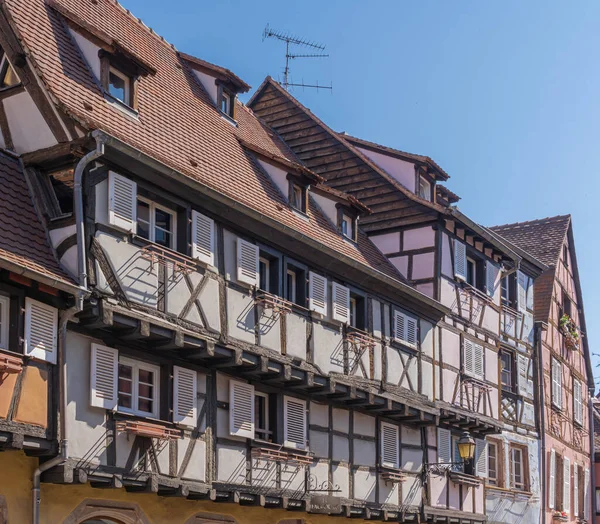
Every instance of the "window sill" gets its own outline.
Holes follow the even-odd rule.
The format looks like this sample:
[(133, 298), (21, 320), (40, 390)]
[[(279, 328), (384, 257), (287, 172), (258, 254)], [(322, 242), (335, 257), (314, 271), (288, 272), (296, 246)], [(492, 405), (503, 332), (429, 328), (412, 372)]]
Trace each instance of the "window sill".
[(229, 115), (221, 111), (220, 110), (221, 118), (228, 122), (232, 126), (237, 128), (238, 126), (238, 124), (236, 120), (234, 119)]
[(105, 91), (104, 93), (104, 97), (107, 102), (121, 112), (139, 122), (139, 112), (132, 107), (120, 100), (114, 97), (109, 93)]

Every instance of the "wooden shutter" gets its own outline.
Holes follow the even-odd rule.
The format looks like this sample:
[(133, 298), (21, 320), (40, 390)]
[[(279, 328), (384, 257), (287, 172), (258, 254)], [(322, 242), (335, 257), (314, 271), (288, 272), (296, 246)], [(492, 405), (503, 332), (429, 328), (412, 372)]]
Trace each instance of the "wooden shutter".
[(499, 273), (499, 269), (496, 265), (489, 261), (486, 261), (486, 290), (488, 295), (493, 298), (496, 290), (498, 273)]
[(173, 368), (174, 379), (173, 384), (174, 389), (173, 396), (174, 400), (173, 413), (173, 422), (187, 426), (195, 427), (197, 423), (197, 372), (186, 368), (175, 366)]
[(466, 280), (467, 276), (467, 267), (466, 246), (465, 244), (456, 239), (454, 241), (454, 267), (455, 277), (462, 280)]
[(528, 398), (533, 398), (533, 380), (528, 377), (530, 376), (529, 369), (531, 360), (526, 356), (517, 353), (517, 380), (518, 392), (519, 394)]
[(556, 488), (556, 453), (554, 449), (552, 449), (550, 455), (549, 477), (548, 494), (548, 506), (551, 510), (555, 508)]
[(90, 402), (91, 406), (96, 407), (113, 410), (117, 410), (118, 400), (118, 351), (112, 348), (95, 344), (91, 344), (91, 374), (90, 379), (91, 391)]
[(452, 444), (451, 439), (451, 434), (450, 430), (442, 428), (438, 428), (438, 438), (437, 447), (438, 463), (448, 463), (452, 462), (452, 455), (451, 448)]
[(214, 235), (215, 225), (212, 219), (196, 211), (192, 211), (192, 256), (197, 259), (209, 265), (214, 265)]
[(560, 362), (554, 359), (552, 361), (552, 400), (553, 404), (559, 408), (562, 408), (562, 366)]
[(332, 284), (332, 319), (345, 323), (350, 322), (350, 292), (348, 288), (334, 282)]
[(327, 315), (327, 308), (328, 290), (327, 279), (319, 274), (313, 272), (309, 272), (309, 309), (325, 316)]
[(517, 284), (518, 292), (517, 297), (518, 311), (525, 311), (527, 302), (527, 284), (528, 278), (525, 274), (518, 270), (517, 275)]
[(394, 336), (395, 340), (409, 346), (416, 348), (417, 344), (418, 331), (417, 328), (417, 320), (414, 318), (398, 310), (394, 310)]
[(135, 232), (136, 228), (137, 214), (137, 184), (131, 180), (127, 178), (110, 171), (109, 176), (109, 223), (114, 226), (127, 231)]
[(474, 376), (474, 345), (472, 341), (465, 338), (463, 342), (463, 364), (464, 372), (469, 375)]
[(521, 404), (522, 408), (521, 423), (532, 426), (535, 426), (535, 409), (533, 404), (529, 402), (522, 402)]
[(579, 513), (579, 477), (578, 472), (579, 468), (576, 462), (573, 466), (573, 515), (578, 517)]
[(25, 330), (24, 353), (29, 356), (55, 364), (57, 359), (58, 309), (38, 301), (26, 297), (25, 306)]
[(254, 408), (255, 403), (254, 394), (254, 386), (247, 383), (230, 380), (230, 403), (229, 407), (230, 419), (230, 434), (241, 437), (250, 438), (255, 438)]
[(527, 309), (532, 310), (533, 310), (534, 306), (534, 286), (533, 279), (529, 277), (528, 282), (527, 292), (526, 305)]
[(478, 344), (474, 344), (474, 373), (477, 378), (483, 379), (485, 374), (484, 369), (484, 349), (482, 345)]
[(590, 470), (586, 467), (584, 474), (584, 519), (589, 520), (591, 502), (590, 499)]
[(570, 484), (570, 479), (571, 475), (570, 468), (570, 459), (564, 456), (563, 463), (564, 470), (563, 477), (563, 510), (569, 513), (570, 511), (570, 499), (571, 495)]
[(583, 414), (582, 391), (582, 386), (580, 381), (576, 379), (573, 379), (573, 390), (574, 412), (574, 419), (577, 423), (582, 424), (583, 422)]
[(237, 281), (253, 286), (259, 286), (259, 248), (255, 245), (238, 238), (237, 243)]
[(381, 424), (380, 441), (381, 463), (382, 466), (392, 468), (399, 468), (399, 430), (398, 426), (382, 422)]
[(306, 445), (306, 405), (305, 401), (286, 396), (284, 399), (284, 446), (299, 449), (305, 449)]
[(475, 451), (475, 467), (477, 476), (483, 478), (487, 478), (488, 474), (488, 445), (486, 441), (482, 439), (475, 439), (476, 446)]

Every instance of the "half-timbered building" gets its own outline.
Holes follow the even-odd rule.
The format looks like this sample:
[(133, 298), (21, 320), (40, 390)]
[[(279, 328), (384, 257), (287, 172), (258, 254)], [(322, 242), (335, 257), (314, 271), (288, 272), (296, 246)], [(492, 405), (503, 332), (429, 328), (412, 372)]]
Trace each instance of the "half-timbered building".
[(549, 267), (536, 282), (535, 320), (543, 324), (538, 343), (539, 416), (541, 432), (541, 475), (545, 489), (542, 494), (542, 508), (548, 523), (554, 519), (573, 523), (591, 520), (591, 477), (593, 441), (592, 399), (594, 395), (594, 383), (587, 337), (584, 310), (576, 256), (571, 215), (567, 215), (526, 222), (493, 227), (494, 232), (537, 257)]
[[(361, 226), (393, 265), (416, 287), (452, 310), (436, 328), (437, 340), (434, 360), (435, 398), (444, 422), (437, 430), (438, 460), (452, 461), (457, 452), (452, 431), (469, 424), (463, 417), (498, 424), (497, 434), (479, 443), (472, 478), (450, 474), (432, 478), (427, 490), (428, 504), (468, 512), (485, 512), (492, 522), (538, 521), (540, 515), (539, 436), (534, 403), (534, 346), (535, 342), (533, 281), (547, 268), (543, 262), (471, 220), (453, 206), (460, 198), (439, 183), (448, 180), (448, 174), (429, 157), (408, 153), (333, 131), (269, 77), (258, 90), (249, 103), (254, 112), (272, 126), (304, 163), (325, 179), (328, 185), (347, 192), (368, 205), (372, 213), (361, 220)], [(467, 486), (475, 486), (476, 496), (470, 499)]]

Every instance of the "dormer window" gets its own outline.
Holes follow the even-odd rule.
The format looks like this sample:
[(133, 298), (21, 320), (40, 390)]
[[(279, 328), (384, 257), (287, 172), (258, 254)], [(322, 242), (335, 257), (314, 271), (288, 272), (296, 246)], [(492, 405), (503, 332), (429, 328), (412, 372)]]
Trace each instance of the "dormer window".
[(230, 116), (231, 116), (231, 97), (228, 93), (224, 92), (223, 92), (221, 96), (221, 108), (220, 108), (222, 112)]
[(423, 199), (428, 201), (432, 201), (431, 194), (431, 183), (426, 179), (422, 176), (419, 176), (418, 196)]
[(9, 62), (5, 54), (4, 55), (0, 63), (0, 89), (6, 89), (14, 86), (19, 84), (20, 80), (16, 74), (13, 68)]
[(132, 82), (132, 78), (111, 65), (109, 69), (108, 91), (111, 96), (126, 105), (132, 106), (131, 96), (132, 88), (131, 89)]
[(343, 236), (355, 242), (356, 236), (355, 225), (356, 219), (345, 213), (342, 213), (341, 218), (341, 231)]
[(218, 101), (217, 99), (218, 106), (222, 114), (232, 119), (235, 119), (235, 95), (230, 91), (222, 85), (218, 85)]
[(294, 182), (295, 181), (290, 181), (289, 188), (289, 200), (290, 206), (299, 211), (306, 214), (307, 203), (306, 196), (306, 188), (299, 184)]

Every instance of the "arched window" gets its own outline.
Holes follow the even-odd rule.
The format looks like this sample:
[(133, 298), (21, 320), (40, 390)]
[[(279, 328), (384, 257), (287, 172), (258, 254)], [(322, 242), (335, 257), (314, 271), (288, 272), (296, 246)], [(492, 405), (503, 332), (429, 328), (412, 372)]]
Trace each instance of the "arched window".
[(70, 515), (64, 520), (63, 524), (150, 524), (140, 507), (134, 503), (119, 501), (87, 499), (80, 503)]

